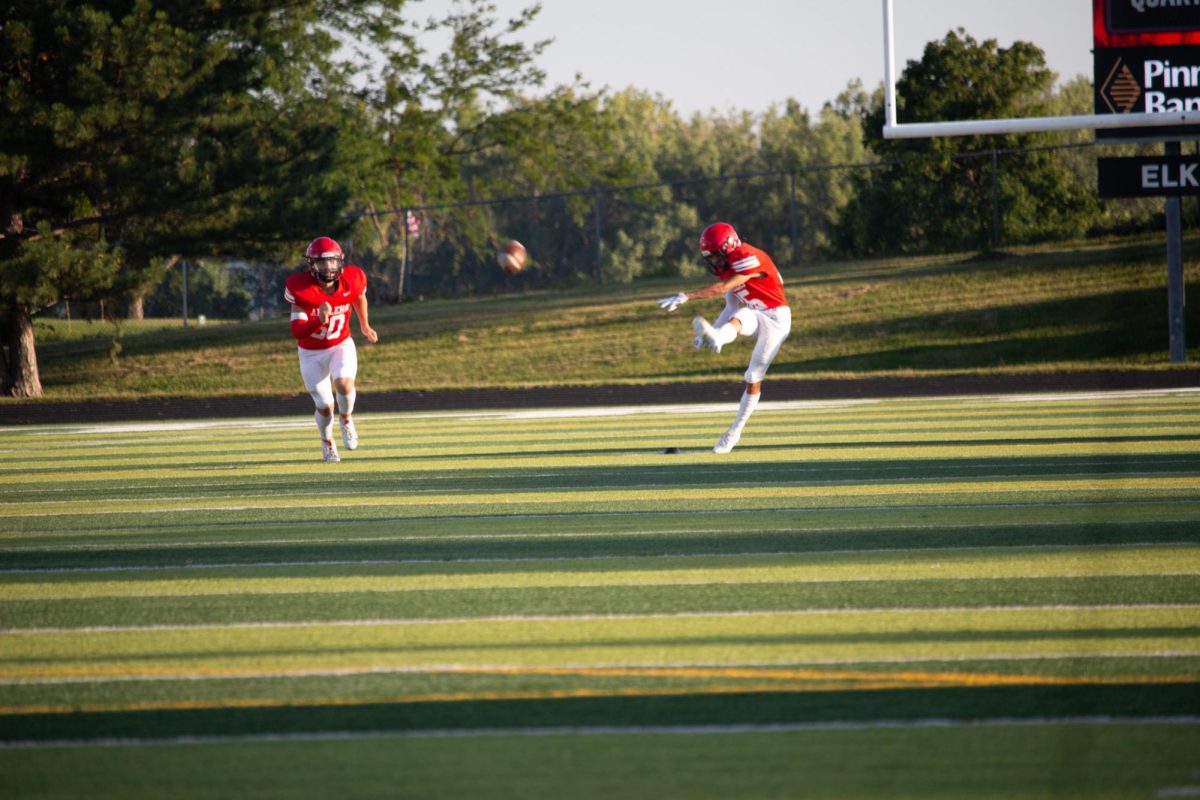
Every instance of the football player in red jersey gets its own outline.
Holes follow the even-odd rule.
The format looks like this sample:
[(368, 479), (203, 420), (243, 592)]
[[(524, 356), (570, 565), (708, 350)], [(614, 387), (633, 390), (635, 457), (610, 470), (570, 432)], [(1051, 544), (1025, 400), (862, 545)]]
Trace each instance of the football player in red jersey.
[(377, 334), (369, 325), (365, 273), (357, 266), (344, 264), (344, 254), (337, 242), (327, 236), (312, 240), (306, 251), (307, 271), (292, 274), (286, 281), (284, 297), (291, 306), (291, 334), (298, 342), (300, 370), (304, 383), (316, 406), (315, 419), (321, 438), (324, 462), (337, 462), (341, 460), (333, 440), (333, 408), (336, 401), (341, 421), (342, 440), (348, 450), (357, 449), (358, 439), (352, 416), (356, 396), (355, 383), (357, 368), (356, 346), (348, 328), (351, 309), (356, 313), (362, 333), (371, 344), (378, 340)]
[(760, 398), (762, 383), (767, 370), (790, 332), (791, 314), (784, 292), (782, 277), (769, 255), (760, 249), (741, 241), (733, 227), (725, 222), (717, 222), (705, 228), (700, 237), (701, 254), (719, 281), (696, 291), (679, 293), (658, 301), (660, 307), (671, 313), (687, 301), (725, 295), (725, 308), (712, 325), (699, 315), (692, 320), (696, 347), (707, 347), (719, 353), (723, 345), (733, 341), (740, 335), (755, 337), (756, 341), (744, 379), (745, 388), (734, 423), (720, 438), (713, 449), (717, 453), (728, 453), (735, 447), (747, 422)]

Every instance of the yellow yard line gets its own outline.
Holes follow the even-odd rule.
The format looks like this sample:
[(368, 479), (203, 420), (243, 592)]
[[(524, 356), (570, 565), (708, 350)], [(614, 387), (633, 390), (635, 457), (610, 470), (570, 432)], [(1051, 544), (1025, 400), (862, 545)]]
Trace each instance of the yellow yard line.
[(682, 687), (588, 687), (538, 690), (455, 692), (353, 697), (334, 697), (297, 700), (282, 698), (226, 698), (211, 700), (172, 700), (120, 703), (44, 704), (0, 706), (0, 715), (87, 713), (290, 707), (352, 706), (378, 704), (446, 703), (675, 696), (730, 694), (785, 693), (950, 688), (956, 687), (1144, 685), (1190, 684), (1200, 681), (1200, 675), (1131, 675), (1117, 676), (1009, 675), (993, 673), (830, 671), (781, 669), (666, 667), (634, 668), (525, 668), (505, 666), (430, 669), (426, 674), (482, 674), (523, 676), (707, 678), (766, 680), (773, 682)]
[[(449, 663), (485, 663), (481, 657), (502, 658), (508, 663), (534, 669), (546, 666), (546, 654), (525, 646), (485, 648), (427, 648), (418, 653), (382, 653), (375, 651), (345, 656), (338, 653), (275, 655), (264, 666), (263, 659), (216, 655), (200, 659), (162, 659), (151, 667), (136, 659), (107, 659), (100, 663), (85, 656), (65, 662), (12, 665), (0, 668), (0, 683), (11, 685), (211, 680), (249, 678), (277, 678), (422, 673)], [(916, 662), (934, 659), (949, 661), (1030, 660), (1106, 657), (1150, 657), (1193, 658), (1200, 655), (1200, 642), (1194, 637), (1163, 636), (1158, 638), (1116, 639), (1105, 636), (1014, 642), (998, 653), (993, 640), (931, 645), (925, 641), (863, 645), (859, 643), (814, 645), (787, 643), (737, 645), (671, 644), (671, 658), (694, 663), (717, 663), (748, 657), (762, 664), (786, 664), (793, 661), (858, 663), (875, 661)], [(649, 664), (664, 658), (664, 647), (649, 642), (618, 649), (580, 644), (565, 646), (549, 645), (561, 663), (598, 666), (618, 660)]]

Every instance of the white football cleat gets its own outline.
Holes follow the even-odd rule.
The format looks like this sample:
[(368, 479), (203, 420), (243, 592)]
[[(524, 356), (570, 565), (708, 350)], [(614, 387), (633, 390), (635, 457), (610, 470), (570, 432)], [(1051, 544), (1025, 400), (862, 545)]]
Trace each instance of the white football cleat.
[(337, 463), (341, 461), (340, 457), (332, 440), (323, 440), (322, 444), (323, 450), (323, 461), (329, 463)]
[(740, 432), (736, 433), (728, 431), (722, 435), (714, 447), (713, 452), (717, 454), (726, 454), (732, 451), (737, 444), (740, 438)]
[(347, 450), (354, 451), (358, 446), (358, 439), (355, 427), (351, 418), (344, 416), (341, 420), (342, 440)]
[(716, 329), (703, 318), (698, 316), (693, 319), (693, 330), (696, 335), (694, 343), (697, 347), (701, 346), (706, 347), (716, 353), (721, 353), (722, 344), (717, 343), (716, 336)]

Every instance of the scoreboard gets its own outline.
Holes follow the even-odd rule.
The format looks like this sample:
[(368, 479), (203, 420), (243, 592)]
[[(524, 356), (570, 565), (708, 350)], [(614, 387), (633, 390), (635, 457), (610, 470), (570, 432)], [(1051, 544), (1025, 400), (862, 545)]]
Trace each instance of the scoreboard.
[[(1094, 109), (1096, 114), (1149, 113), (1200, 111), (1200, 0), (1093, 0)], [(1170, 141), (1195, 138), (1195, 126), (1100, 129), (1095, 133), (1098, 140)]]

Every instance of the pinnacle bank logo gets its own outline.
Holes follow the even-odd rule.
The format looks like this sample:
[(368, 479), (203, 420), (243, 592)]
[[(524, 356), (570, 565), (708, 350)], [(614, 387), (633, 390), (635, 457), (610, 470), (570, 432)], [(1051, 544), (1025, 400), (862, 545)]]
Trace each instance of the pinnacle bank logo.
[(1200, 110), (1200, 64), (1174, 64), (1168, 59), (1149, 57), (1143, 59), (1118, 57), (1113, 64), (1099, 90), (1098, 94), (1111, 113), (1130, 113), (1136, 111), (1159, 113)]
[(1122, 58), (1118, 58), (1100, 90), (1100, 95), (1108, 107), (1111, 113), (1131, 113), (1143, 91), (1129, 67)]

